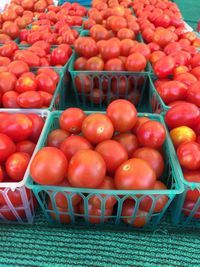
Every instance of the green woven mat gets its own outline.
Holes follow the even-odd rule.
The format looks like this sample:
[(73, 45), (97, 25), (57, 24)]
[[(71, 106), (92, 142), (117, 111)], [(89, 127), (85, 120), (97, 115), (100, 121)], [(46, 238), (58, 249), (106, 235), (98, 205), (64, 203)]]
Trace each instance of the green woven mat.
[(174, 0), (180, 9), (183, 16), (185, 20), (189, 20), (198, 21), (200, 20), (200, 0)]
[(200, 266), (199, 253), (200, 246), (199, 231), (190, 230), (184, 231), (179, 228), (173, 228), (170, 223), (169, 217), (153, 232), (126, 231), (122, 228), (117, 229), (112, 227), (99, 228), (78, 227), (77, 228), (66, 226), (62, 228), (48, 225), (45, 221), (42, 215), (39, 214), (34, 225), (0, 225), (0, 267), (11, 266), (17, 267), (22, 266), (31, 267), (35, 266), (42, 267), (53, 266), (57, 267), (68, 266), (93, 266), (118, 267), (140, 266), (144, 267), (157, 266), (164, 266), (169, 267), (173, 266), (188, 267), (193, 267)]

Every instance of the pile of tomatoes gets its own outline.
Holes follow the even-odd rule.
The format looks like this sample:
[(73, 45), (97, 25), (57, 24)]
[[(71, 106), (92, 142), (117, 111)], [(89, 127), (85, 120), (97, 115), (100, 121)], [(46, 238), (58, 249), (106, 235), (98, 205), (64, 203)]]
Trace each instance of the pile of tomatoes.
[[(0, 179), (0, 183), (7, 183), (18, 182), (22, 181), (32, 155), (44, 125), (44, 119), (37, 114), (31, 113), (30, 114), (16, 113), (11, 114), (6, 112), (0, 112)], [(13, 191), (10, 187), (3, 187), (2, 184), (0, 190), (0, 213), (5, 219), (10, 220), (16, 220), (16, 212), (22, 219), (26, 217), (25, 210), (26, 205), (24, 200), (25, 194), (30, 202), (31, 196), (31, 191), (27, 189), (21, 187), (17, 188)], [(15, 208), (15, 214), (12, 212)]]
[[(200, 111), (198, 107), (193, 104), (189, 103), (185, 103), (183, 104), (179, 104), (174, 106), (166, 113), (165, 117), (165, 121), (170, 130), (170, 136), (176, 150), (178, 159), (182, 168), (184, 178), (187, 182), (200, 183)], [(187, 192), (185, 196), (185, 200), (183, 206), (183, 211), (185, 215), (190, 216), (192, 211), (196, 204), (200, 196), (198, 188), (194, 189), (187, 189)], [(200, 213), (199, 215), (200, 208), (198, 208), (192, 217), (196, 218), (200, 218)]]
[[(61, 113), (59, 120), (60, 129), (56, 129), (49, 133), (47, 140), (47, 146), (40, 149), (34, 157), (30, 167), (30, 173), (34, 181), (39, 184), (46, 186), (60, 186), (82, 188), (120, 190), (145, 190), (163, 190), (168, 188), (159, 180), (164, 173), (164, 161), (162, 147), (166, 137), (166, 132), (164, 127), (160, 122), (151, 120), (146, 117), (138, 117), (137, 112), (133, 104), (126, 100), (115, 100), (108, 107), (105, 114), (99, 113), (94, 113), (87, 116), (84, 111), (78, 108), (70, 108)], [(153, 201), (148, 195), (141, 200), (134, 222), (132, 225), (138, 227), (144, 226), (152, 205)], [(100, 218), (102, 213), (101, 200), (95, 193), (88, 201), (88, 214), (90, 223), (100, 223)], [(55, 196), (55, 201), (61, 222), (70, 222), (70, 217), (68, 214), (68, 202), (64, 194), (58, 188), (58, 192)], [(112, 215), (114, 207), (118, 202), (115, 196), (103, 194), (102, 196), (107, 197), (105, 201), (105, 207), (104, 220), (107, 220)], [(125, 223), (130, 223), (130, 218), (133, 214), (135, 207), (135, 200), (128, 199), (123, 202), (122, 216), (130, 216), (124, 219)], [(74, 213), (84, 214), (84, 202), (80, 195), (77, 193), (72, 196), (72, 201)], [(160, 213), (168, 202), (168, 195), (162, 195), (155, 200), (156, 202), (152, 213)], [(48, 208), (52, 217), (56, 219), (56, 214), (52, 207), (51, 199), (49, 199)]]

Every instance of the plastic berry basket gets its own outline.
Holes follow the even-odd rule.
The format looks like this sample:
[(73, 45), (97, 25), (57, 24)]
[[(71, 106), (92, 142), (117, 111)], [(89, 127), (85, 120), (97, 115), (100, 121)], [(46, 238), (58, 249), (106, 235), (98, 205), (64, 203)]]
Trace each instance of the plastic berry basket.
[(58, 3), (58, 5), (61, 5), (65, 3), (66, 2), (74, 3), (78, 2), (80, 5), (85, 6), (87, 7), (88, 5), (88, 7), (91, 6), (92, 1), (90, 0), (80, 0), (78, 1), (74, 0), (76, 1), (72, 0), (67, 1), (65, 0), (59, 0)]
[[(2, 206), (0, 205), (0, 223), (30, 224), (33, 223), (34, 215), (35, 217), (34, 202), (35, 202), (34, 197), (31, 190), (29, 194), (26, 190), (25, 184), (26, 182), (27, 176), (26, 174), (28, 170), (28, 167), (22, 181), (18, 182), (1, 182), (0, 185), (0, 203), (2, 203), (1, 200), (4, 203)], [(34, 109), (27, 110), (17, 109), (4, 109), (0, 111), (2, 112), (15, 113), (22, 113), (26, 114), (33, 113), (37, 114), (41, 117), (46, 121), (50, 113), (49, 111), (45, 110), (39, 110), (41, 111)], [(15, 206), (14, 202), (11, 201), (13, 200), (9, 196), (10, 191), (15, 191), (17, 195), (21, 198), (21, 203), (23, 203), (19, 206)], [(43, 127), (43, 129), (40, 137), (41, 137), (43, 132), (44, 132), (45, 127)], [(37, 144), (36, 147), (33, 153), (33, 156), (37, 149)], [(5, 205), (3, 205), (6, 204), (6, 208)]]
[[(168, 189), (164, 190), (148, 190), (144, 191), (140, 190), (106, 190), (92, 189), (52, 186), (47, 186), (36, 184), (33, 181), (29, 173), (27, 173), (28, 176), (26, 186), (32, 190), (35, 196), (38, 201), (46, 219), (50, 223), (62, 225), (62, 216), (68, 216), (71, 225), (90, 225), (92, 219), (99, 219), (98, 225), (112, 224), (114, 226), (122, 225), (122, 226), (128, 227), (122, 222), (123, 218), (128, 218), (131, 224), (135, 220), (140, 203), (140, 202), (144, 197), (149, 196), (152, 200), (152, 205), (147, 217), (145, 226), (142, 229), (154, 229), (158, 223), (159, 223), (175, 196), (183, 191), (183, 187), (178, 178), (179, 177), (177, 167), (177, 160), (175, 152), (172, 148), (172, 143), (167, 132), (167, 137), (163, 147), (165, 156), (165, 170), (163, 175), (160, 180), (165, 183)], [(37, 151), (46, 145), (46, 140), (48, 135), (53, 129), (57, 129), (59, 125), (59, 118), (62, 112), (56, 111), (57, 112), (52, 112), (46, 123), (45, 129), (37, 147)], [(97, 196), (101, 202), (101, 216), (91, 216), (88, 211), (89, 201), (92, 196)], [(122, 209), (124, 201), (129, 198), (133, 199), (135, 202), (135, 207), (133, 215), (129, 217), (122, 217)], [(72, 201), (74, 195), (78, 195), (84, 202), (85, 214), (75, 213), (73, 208)], [(62, 193), (66, 199), (68, 206), (67, 212), (61, 211), (57, 208), (55, 198), (58, 193)], [(112, 196), (115, 198), (117, 203), (114, 208), (111, 216), (104, 216), (106, 199)], [(159, 197), (163, 196), (167, 194), (168, 200), (162, 211), (158, 213), (153, 212), (155, 204)], [(155, 114), (147, 114), (139, 113), (139, 117), (144, 116), (149, 117), (150, 119), (158, 121), (165, 125), (162, 116)], [(49, 209), (49, 201), (53, 207)], [(88, 115), (94, 112), (86, 112)]]

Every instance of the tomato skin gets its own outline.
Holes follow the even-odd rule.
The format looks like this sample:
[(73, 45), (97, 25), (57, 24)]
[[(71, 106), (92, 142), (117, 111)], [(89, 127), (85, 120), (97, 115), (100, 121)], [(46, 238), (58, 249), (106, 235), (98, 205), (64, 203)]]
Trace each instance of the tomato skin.
[(51, 63), (53, 66), (60, 65), (64, 66), (67, 62), (69, 58), (68, 53), (63, 49), (59, 47), (57, 48), (56, 48), (52, 51), (50, 59)]
[(141, 125), (150, 120), (149, 118), (145, 117), (138, 117), (136, 122), (132, 130), (133, 133), (137, 135), (138, 131), (141, 126)]
[(77, 152), (81, 150), (92, 149), (92, 145), (88, 142), (88, 140), (81, 136), (70, 136), (64, 140), (63, 141), (60, 145), (60, 150), (63, 151), (63, 152), (68, 160), (70, 160)]
[(199, 64), (200, 60), (200, 53), (198, 53), (198, 54), (191, 58), (190, 62), (193, 69), (194, 68), (200, 66), (200, 62)]
[(117, 37), (121, 40), (128, 39), (134, 40), (135, 38), (135, 34), (132, 30), (125, 28), (120, 29), (117, 33)]
[(20, 60), (28, 64), (29, 67), (38, 67), (40, 64), (40, 58), (34, 53), (30, 51), (26, 50), (17, 50), (14, 55), (14, 60)]
[(150, 147), (153, 148), (158, 148), (162, 146), (165, 140), (166, 136), (166, 131), (163, 125), (159, 122), (150, 120), (141, 125), (141, 126), (138, 131), (137, 136), (139, 142), (144, 146)]
[(20, 74), (26, 73), (24, 72), (29, 72), (29, 67), (27, 63), (23, 61), (19, 60), (14, 60), (16, 61), (12, 61), (8, 66), (8, 71), (12, 73), (18, 78), (22, 75)]
[(15, 89), (18, 93), (22, 93), (28, 91), (36, 91), (37, 89), (37, 84), (35, 80), (35, 76), (34, 78), (28, 77), (21, 77), (17, 80), (16, 84)]
[(164, 160), (162, 156), (159, 152), (160, 151), (150, 148), (146, 147), (142, 147), (142, 148), (137, 149), (132, 155), (133, 158), (139, 158), (144, 160), (147, 161), (152, 168), (155, 172), (158, 179), (163, 173), (164, 171)]
[(200, 109), (200, 81), (197, 82), (192, 84), (191, 84), (188, 89), (186, 99), (187, 101), (197, 105)]
[(114, 128), (112, 123), (110, 119), (106, 115), (102, 114), (94, 113), (85, 118), (82, 124), (82, 132), (84, 137), (94, 144), (97, 144), (101, 142), (112, 138), (114, 132)]
[(200, 66), (194, 68), (189, 72), (192, 74), (199, 80), (200, 76)]
[(87, 59), (83, 57), (80, 57), (76, 59), (74, 63), (74, 70), (86, 70), (86, 67)]
[[(168, 201), (168, 196), (166, 195), (160, 195), (159, 198), (156, 199), (158, 200), (153, 200), (156, 202), (155, 206), (153, 210), (153, 213), (157, 213), (162, 211), (166, 205)], [(140, 203), (139, 208), (144, 211), (149, 212), (153, 203), (153, 201), (151, 197), (149, 196), (147, 196), (143, 198)], [(156, 181), (154, 186), (153, 190), (167, 190), (167, 188), (162, 182), (158, 181)], [(158, 195), (154, 195), (154, 197), (158, 197), (156, 196)]]
[(77, 108), (69, 108), (62, 112), (62, 113), (59, 120), (60, 128), (72, 134), (79, 134), (81, 131), (82, 124), (85, 118), (86, 118), (86, 114), (81, 109)]
[(13, 141), (17, 142), (22, 141), (26, 139), (31, 135), (33, 128), (32, 122), (31, 121), (26, 114), (16, 113), (15, 114), (11, 114), (7, 117), (1, 121), (0, 128), (0, 132), (5, 134), (9, 136)]
[(108, 59), (110, 60), (106, 61), (105, 65), (104, 70), (109, 71), (123, 71), (125, 70), (125, 66), (121, 59), (117, 58), (111, 58), (113, 59)]
[[(17, 189), (16, 188), (13, 192), (11, 189), (7, 191), (7, 197), (10, 201), (14, 207), (22, 206), (23, 204), (22, 198), (22, 194), (21, 190)], [(0, 193), (0, 205), (7, 205), (7, 203), (4, 198), (2, 193), (1, 195)], [(31, 190), (26, 188), (27, 189), (25, 189), (28, 200), (30, 200), (31, 196)]]
[(15, 89), (15, 85), (17, 80), (16, 76), (12, 73), (8, 72), (1, 72), (0, 75), (0, 89), (2, 93), (5, 93), (9, 91), (13, 91)]
[(28, 140), (23, 140), (25, 141), (21, 141), (16, 144), (16, 150), (17, 152), (21, 152), (29, 154), (31, 156), (33, 153), (35, 149), (36, 145), (36, 144)]
[(143, 190), (152, 189), (156, 180), (156, 175), (154, 171), (146, 161), (141, 159), (136, 158), (132, 158), (125, 162), (121, 165), (118, 168), (115, 173), (115, 185), (117, 189), (126, 190)]
[(12, 61), (7, 57), (1, 57), (0, 55), (0, 66), (6, 66)]
[(154, 64), (160, 59), (166, 56), (166, 54), (162, 51), (156, 51), (152, 53), (151, 52), (150, 58), (149, 58), (151, 63)]
[[(9, 221), (16, 221), (17, 219), (17, 218), (10, 209), (9, 206), (5, 205), (1, 206), (1, 215), (4, 216), (5, 219)], [(22, 219), (26, 218), (26, 214), (24, 208), (24, 206), (18, 206), (16, 207), (18, 216)]]
[(22, 93), (18, 96), (17, 101), (18, 105), (22, 108), (42, 108), (43, 103), (43, 99), (42, 99), (40, 94), (36, 91), (27, 91), (23, 93)]
[(190, 128), (186, 126), (180, 126), (175, 128), (170, 131), (170, 136), (173, 143), (176, 149), (180, 144), (181, 144), (188, 141), (195, 141), (196, 139), (196, 135), (194, 131)]
[[(31, 163), (30, 168), (30, 173), (34, 181), (39, 184), (48, 185), (53, 185), (60, 184), (64, 179), (66, 175), (67, 171), (68, 163), (66, 158), (63, 152), (58, 149), (54, 147), (45, 147), (36, 153)], [(51, 163), (54, 162), (54, 164)]]
[(107, 115), (113, 123), (115, 131), (122, 133), (126, 132), (132, 129), (134, 126), (137, 120), (137, 111), (132, 103), (126, 100), (118, 99), (120, 100), (116, 100), (110, 103), (106, 111)]
[(166, 56), (164, 57), (163, 57), (156, 61), (153, 67), (155, 74), (158, 78), (165, 78), (169, 75), (173, 73), (175, 67), (175, 63), (174, 59), (170, 56)]
[[(75, 187), (88, 188), (96, 188), (103, 182), (106, 172), (106, 165), (101, 155), (96, 152), (92, 150), (88, 149), (89, 150), (81, 150), (76, 153), (71, 159), (69, 163), (68, 174), (68, 179), (71, 185)], [(95, 168), (94, 170), (94, 166), (96, 166)]]
[[(128, 224), (130, 224), (132, 220), (132, 218), (134, 211), (135, 207), (135, 202), (132, 200), (127, 199), (127, 200), (124, 201), (122, 209), (122, 216), (127, 217), (127, 216), (131, 218), (123, 218), (123, 221)], [(138, 210), (131, 226), (138, 227), (142, 227), (146, 225), (147, 221), (147, 219), (148, 213), (144, 211), (138, 209)]]
[(51, 131), (48, 136), (47, 141), (47, 146), (55, 147), (60, 148), (61, 143), (67, 138), (71, 135), (67, 132), (61, 129), (56, 129), (52, 131)]
[(16, 146), (12, 140), (11, 138), (4, 134), (0, 133), (0, 162), (2, 162), (6, 160), (7, 160), (8, 157), (13, 154), (16, 150)]
[(29, 136), (29, 140), (35, 143), (38, 141), (40, 135), (44, 125), (44, 121), (43, 118), (36, 114), (32, 113), (26, 115), (28, 116), (28, 117), (32, 123), (33, 127), (31, 135)]
[(60, 78), (58, 73), (54, 70), (50, 68), (40, 68), (37, 70), (37, 74), (44, 73), (48, 75), (55, 83), (56, 84), (58, 83), (59, 79)]
[(179, 74), (173, 78), (176, 80), (186, 84), (188, 87), (193, 84), (197, 82), (197, 78), (193, 75), (190, 73), (183, 73)]
[(86, 70), (97, 71), (102, 71), (104, 68), (104, 62), (101, 58), (97, 57), (91, 57), (91, 58), (87, 60), (86, 67), (85, 65)]
[(29, 163), (30, 159), (30, 155), (26, 153), (21, 152), (17, 152), (8, 157), (8, 158), (6, 162), (6, 172), (8, 173), (9, 177), (13, 179), (15, 181), (20, 181), (23, 179), (24, 175)]
[[(197, 203), (186, 200), (184, 203), (183, 208), (183, 212), (186, 216), (190, 216), (192, 211), (196, 204)], [(198, 218), (199, 219), (200, 217), (200, 213), (199, 215), (200, 209), (199, 207), (196, 212), (192, 217), (194, 218)]]
[(186, 103), (182, 104), (176, 105), (173, 107), (168, 111), (167, 112), (165, 116), (165, 121), (168, 127), (172, 129), (181, 126), (187, 126), (193, 128), (191, 127), (195, 126), (198, 120), (198, 118), (200, 114), (198, 107), (193, 104), (189, 103)]
[(130, 39), (123, 39), (122, 41), (121, 39), (120, 46), (120, 54), (121, 56), (125, 56), (125, 57), (129, 56), (130, 50), (134, 44), (134, 41)]
[(36, 76), (37, 88), (39, 90), (44, 91), (49, 93), (54, 94), (54, 93), (56, 89), (56, 84), (51, 78), (49, 75), (43, 72), (41, 73)]
[(103, 44), (100, 48), (100, 53), (103, 60), (108, 60), (114, 58), (118, 58), (116, 57), (120, 56), (120, 46), (117, 42), (110, 40), (109, 40), (104, 43)]
[(106, 164), (106, 168), (108, 173), (113, 174), (120, 165), (127, 160), (128, 160), (128, 154), (124, 147), (121, 144), (114, 140), (107, 140), (98, 144), (95, 150), (97, 152), (102, 156)]
[(125, 64), (127, 72), (128, 71), (135, 71), (135, 72), (139, 71), (143, 71), (145, 69), (147, 62), (146, 58), (140, 53), (136, 52), (128, 56)]
[[(200, 181), (200, 172), (199, 170), (191, 171), (188, 170), (183, 172), (185, 180), (189, 182), (199, 183)], [(193, 190), (192, 189), (187, 191), (186, 196), (186, 200), (191, 201), (195, 203), (197, 202), (200, 196), (200, 193), (198, 189), (197, 188)]]

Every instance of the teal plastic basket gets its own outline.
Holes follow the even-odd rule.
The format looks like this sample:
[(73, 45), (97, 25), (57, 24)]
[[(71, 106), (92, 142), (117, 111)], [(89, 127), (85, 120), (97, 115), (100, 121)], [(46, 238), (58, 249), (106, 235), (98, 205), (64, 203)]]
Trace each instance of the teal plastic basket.
[(69, 1), (63, 0), (59, 0), (58, 3), (58, 5), (61, 5), (65, 3), (65, 2), (76, 3), (76, 2), (83, 6), (88, 7), (90, 7), (92, 2), (91, 0), (81, 0), (77, 1), (77, 0), (76, 1), (72, 0), (67, 0)]
[[(0, 192), (1, 202), (3, 197), (5, 203), (6, 203), (7, 207), (3, 206), (0, 205), (0, 223), (8, 223), (29, 224), (33, 223), (33, 219), (35, 215), (34, 206), (34, 201), (33, 194), (28, 195), (26, 191), (25, 183), (27, 178), (27, 170), (22, 181), (18, 182), (4, 182), (0, 183)], [(41, 117), (46, 121), (47, 121), (47, 117), (49, 116), (50, 112), (46, 110), (38, 110), (34, 109), (30, 110), (15, 109), (1, 109), (1, 112), (6, 112), (10, 114), (19, 113), (28, 114), (32, 113), (37, 114)], [(14, 191), (21, 197), (21, 200), (22, 204), (18, 207), (17, 208), (14, 204), (13, 206), (12, 200), (9, 196), (9, 192)], [(36, 147), (33, 153), (33, 156), (37, 150), (37, 144)], [(45, 129), (45, 127), (43, 127), (43, 128), (40, 138)]]
[[(152, 205), (147, 217), (144, 229), (154, 229), (164, 215), (175, 196), (183, 192), (183, 187), (178, 178), (179, 169), (177, 169), (177, 160), (176, 155), (173, 149), (171, 141), (168, 134), (166, 140), (163, 146), (165, 161), (165, 170), (161, 180), (166, 184), (168, 189), (164, 190), (148, 190), (144, 191), (140, 190), (106, 190), (64, 187), (56, 186), (48, 186), (36, 184), (33, 181), (29, 173), (27, 179), (26, 186), (32, 190), (40, 205), (46, 219), (50, 223), (56, 223), (61, 224), (60, 218), (67, 215), (70, 220), (70, 224), (75, 225), (89, 225), (92, 218), (95, 218), (99, 220), (100, 225), (105, 225), (106, 223), (116, 225), (122, 224), (123, 218), (129, 218), (131, 224), (135, 220), (138, 209), (141, 201), (144, 197), (149, 196), (152, 200)], [(59, 128), (59, 118), (62, 112), (52, 112), (48, 118), (45, 130), (37, 148), (38, 150), (45, 146), (48, 134), (53, 130)], [(88, 209), (88, 205), (89, 199), (94, 196), (97, 196), (101, 202), (101, 216), (89, 216)], [(122, 215), (122, 209), (124, 201), (129, 198), (135, 200), (135, 207), (133, 215), (129, 217), (124, 217)], [(72, 204), (73, 195), (78, 195), (84, 202), (85, 214), (75, 213)], [(57, 193), (62, 193), (68, 204), (68, 211), (64, 212), (59, 210), (56, 205), (55, 198)], [(163, 210), (159, 213), (153, 213), (153, 212), (157, 199), (164, 195), (168, 195), (168, 200)], [(105, 216), (105, 207), (106, 199), (112, 196), (117, 201), (111, 216)], [(165, 125), (162, 116), (152, 114), (140, 113), (138, 117), (145, 116), (153, 120), (158, 121)], [(53, 209), (49, 209), (48, 204), (49, 199)], [(88, 115), (94, 112), (87, 112)]]

